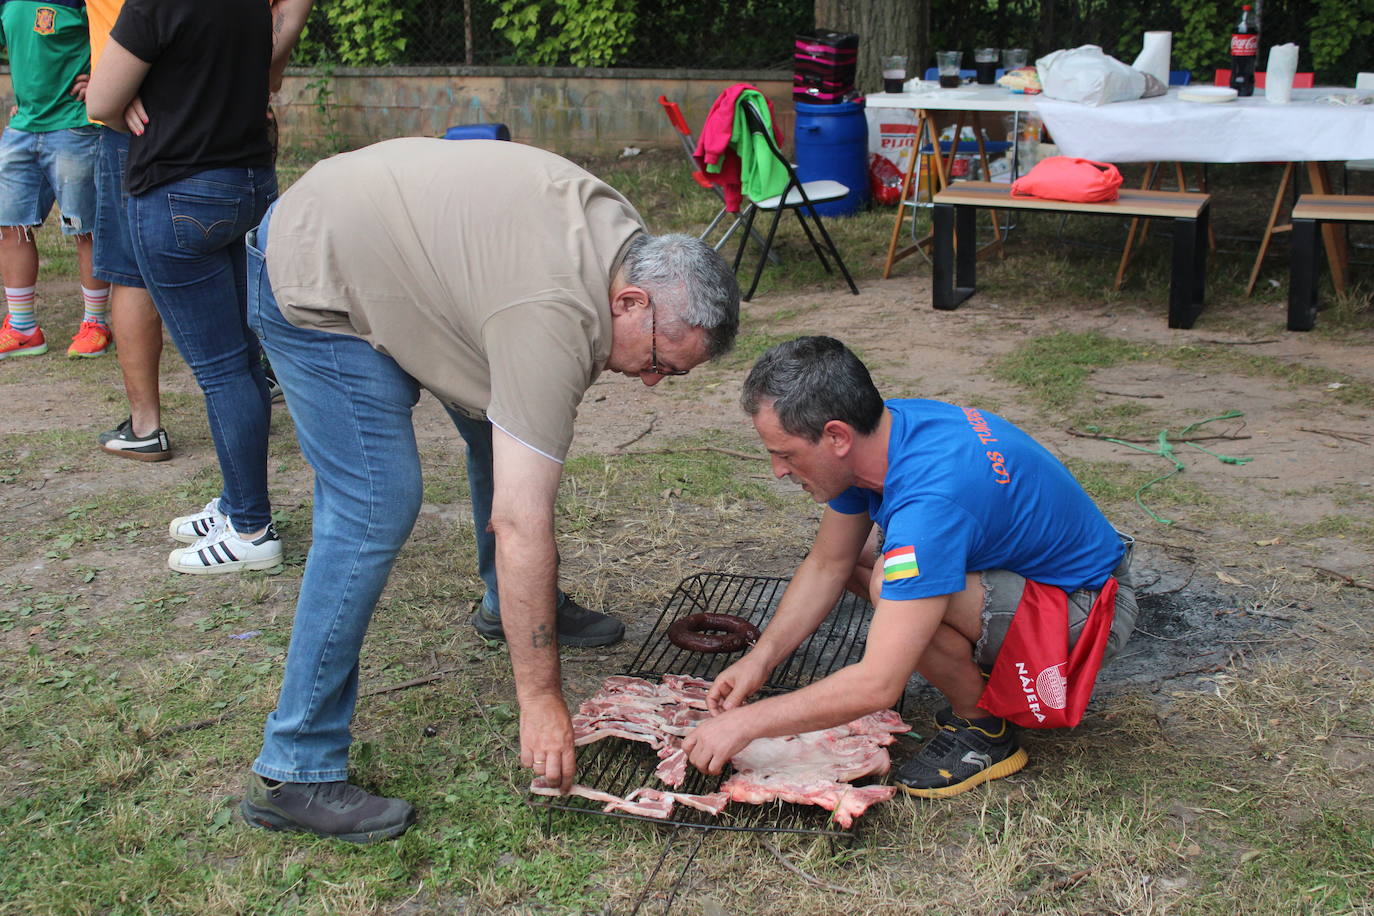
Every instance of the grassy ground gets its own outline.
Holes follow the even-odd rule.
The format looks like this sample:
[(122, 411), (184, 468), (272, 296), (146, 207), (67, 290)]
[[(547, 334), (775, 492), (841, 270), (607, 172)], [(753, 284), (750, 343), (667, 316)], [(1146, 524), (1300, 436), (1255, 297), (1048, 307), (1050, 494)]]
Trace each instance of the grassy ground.
[[(1205, 487), (1180, 482), (1159, 494), (1161, 510), (1189, 509), (1199, 530), (1156, 533), (1160, 549), (1197, 555), (1202, 573), (1265, 583), (1243, 609), (1292, 622), (1287, 638), (1244, 653), (1200, 678), (1161, 683), (1098, 703), (1077, 731), (1027, 735), (1034, 765), (1026, 774), (936, 805), (901, 798), (870, 813), (852, 849), (804, 837), (709, 836), (675, 888), (692, 838), (679, 838), (653, 877), (667, 834), (636, 825), (560, 816), (550, 830), (521, 800), (526, 776), (515, 761), (516, 719), (504, 649), (481, 642), (466, 621), (477, 591), (460, 450), (449, 437), (423, 439), (427, 506), (371, 625), (352, 758), (356, 782), (416, 802), (422, 820), (398, 841), (365, 848), (247, 829), (234, 808), (278, 686), (309, 533), (309, 475), (281, 414), (272, 431), (273, 498), (289, 556), (280, 570), (199, 582), (159, 567), (166, 520), (218, 492), (200, 400), (169, 347), (167, 411), (183, 456), (165, 466), (116, 467), (90, 448), (90, 419), (74, 422), (63, 404), (85, 404), (102, 421), (123, 411), (113, 360), (0, 362), (0, 386), (43, 404), (0, 433), (0, 494), (8, 524), (0, 553), (0, 913), (138, 914), (625, 913), (642, 894), (651, 912), (716, 913), (1357, 913), (1374, 912), (1374, 678), (1369, 571), (1356, 569), (1350, 586), (1257, 558), (1244, 514), (1263, 515), (1267, 533), (1294, 543), (1346, 542), (1374, 555), (1370, 491), (1343, 486), (1330, 516), (1299, 524), (1266, 500), (1208, 507)], [(702, 569), (747, 572), (800, 555), (815, 511), (798, 493), (773, 487), (759, 463), (696, 447), (755, 448), (734, 423), (669, 440), (674, 454), (630, 456), (608, 447), (569, 461), (557, 516), (566, 574), (587, 601), (652, 614), (679, 578)], [(1339, 382), (1323, 425), (1366, 432), (1374, 405), (1367, 359), (1374, 310), (1359, 288), (1322, 314), (1314, 335), (1366, 372), (1310, 366), (1204, 342), (1167, 346), (1060, 330), (1025, 336), (968, 371), (995, 384), (1036, 430), (1096, 426), (1121, 436), (1159, 429), (1155, 408), (1106, 406), (1086, 390), (1093, 371), (1121, 364), (1179, 366), (1296, 387)], [(1028, 218), (1008, 258), (985, 268), (983, 296), (1016, 294), (1067, 320), (1085, 306), (1149, 310), (1162, 328), (1168, 243), (1158, 238), (1135, 265), (1127, 294), (1103, 293), (1116, 261), (1112, 250), (1056, 243), (1057, 236), (1100, 245), (1124, 234), (1116, 225)], [(694, 374), (684, 400), (738, 376), (763, 349), (849, 301), (807, 258), (794, 225), (781, 241), (785, 268), (769, 268), (757, 299), (790, 295), (784, 308), (754, 308), (736, 354)], [(1273, 314), (1260, 320), (1239, 293), (1250, 263), (1233, 235), (1258, 235), (1269, 174), (1258, 166), (1213, 176), (1232, 211), (1211, 276), (1209, 333), (1273, 334), (1286, 284), (1259, 291)], [(702, 226), (716, 208), (667, 153), (593, 164), (638, 204), (656, 230)], [(861, 286), (879, 275), (892, 217), (882, 210), (830, 224)], [(1130, 458), (1071, 463), (1109, 515), (1126, 514), (1149, 473)], [(79, 316), (69, 246), (45, 229), (43, 285), (69, 284), (41, 304), (53, 339)], [(576, 699), (628, 660), (630, 649), (565, 652), (568, 695)], [(1297, 479), (1275, 501), (1316, 499)], [(895, 387), (920, 388), (920, 380), (883, 367)], [(925, 275), (919, 260), (903, 262), (899, 274)], [(856, 332), (857, 350), (880, 343)]]

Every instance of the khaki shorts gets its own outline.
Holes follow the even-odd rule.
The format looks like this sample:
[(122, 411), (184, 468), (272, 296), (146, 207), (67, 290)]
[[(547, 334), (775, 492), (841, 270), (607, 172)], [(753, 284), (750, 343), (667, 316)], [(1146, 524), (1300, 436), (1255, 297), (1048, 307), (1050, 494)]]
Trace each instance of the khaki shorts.
[[(982, 614), (982, 631), (974, 650), (975, 661), (987, 671), (992, 668), (1019, 605), (1026, 581), (1024, 577), (1006, 570), (988, 570), (980, 574), (984, 589), (984, 600)], [(1113, 623), (1103, 658), (1104, 663), (1122, 650), (1133, 632), (1138, 612), (1131, 571), (1134, 540), (1123, 535), (1126, 552), (1113, 574), (1119, 583)], [(1070, 648), (1076, 643), (1099, 591), (1080, 590), (1069, 594), (1068, 600)]]

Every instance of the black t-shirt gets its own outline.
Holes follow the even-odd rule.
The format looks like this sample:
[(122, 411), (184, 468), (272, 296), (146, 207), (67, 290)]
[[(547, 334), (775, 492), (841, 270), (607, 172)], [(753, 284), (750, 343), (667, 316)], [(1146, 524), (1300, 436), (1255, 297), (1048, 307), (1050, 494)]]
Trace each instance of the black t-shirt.
[(269, 6), (266, 0), (126, 0), (110, 37), (151, 67), (138, 91), (149, 118), (144, 135), (131, 138), (126, 179), (129, 193), (138, 194), (174, 180), (214, 168), (271, 166), (271, 152), (266, 120), (272, 39)]

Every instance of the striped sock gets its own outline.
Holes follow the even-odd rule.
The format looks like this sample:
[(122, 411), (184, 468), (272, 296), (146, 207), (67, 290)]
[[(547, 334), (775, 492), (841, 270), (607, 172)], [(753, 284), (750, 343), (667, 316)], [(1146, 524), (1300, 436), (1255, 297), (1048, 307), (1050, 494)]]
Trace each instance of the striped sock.
[(102, 289), (94, 289), (86, 288), (83, 284), (82, 289), (84, 308), (84, 321), (94, 322), (103, 325), (107, 325), (107, 319), (110, 290), (108, 286)]
[(9, 313), (11, 326), (21, 334), (31, 334), (37, 326), (35, 308), (34, 286), (24, 288), (15, 288), (5, 287), (5, 292)]

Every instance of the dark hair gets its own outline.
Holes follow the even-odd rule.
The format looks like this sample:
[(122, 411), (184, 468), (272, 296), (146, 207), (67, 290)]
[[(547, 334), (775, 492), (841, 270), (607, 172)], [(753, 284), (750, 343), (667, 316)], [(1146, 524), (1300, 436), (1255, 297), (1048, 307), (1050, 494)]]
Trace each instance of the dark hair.
[(769, 401), (786, 433), (814, 442), (819, 439), (827, 422), (839, 419), (864, 435), (872, 433), (880, 422), (884, 408), (883, 401), (865, 365), (840, 341), (826, 336), (808, 336), (777, 344), (762, 355), (752, 368), (743, 385), (741, 403), (745, 412), (752, 416)]
[(733, 345), (738, 327), (740, 292), (732, 270), (717, 251), (695, 237), (681, 234), (649, 235), (641, 232), (629, 245), (623, 264), (626, 281), (644, 289), (655, 302), (668, 311), (659, 317), (660, 329), (668, 322), (671, 335), (673, 322), (705, 330), (706, 358), (714, 359), (728, 352)]

